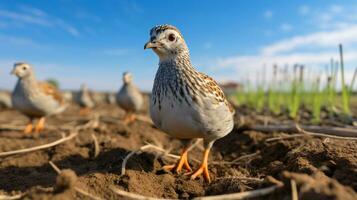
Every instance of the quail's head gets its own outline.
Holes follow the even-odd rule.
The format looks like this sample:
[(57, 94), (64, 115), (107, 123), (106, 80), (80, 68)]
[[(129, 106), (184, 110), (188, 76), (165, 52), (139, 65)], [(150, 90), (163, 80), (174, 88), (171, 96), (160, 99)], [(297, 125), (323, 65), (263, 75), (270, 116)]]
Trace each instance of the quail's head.
[(179, 30), (175, 27), (171, 25), (159, 25), (154, 27), (153, 27), (150, 32), (150, 41), (145, 44), (144, 49), (148, 49), (150, 48), (161, 58), (159, 59), (164, 59), (170, 57), (175, 56), (182, 52), (188, 51), (188, 49), (184, 39), (182, 35)]
[(16, 63), (15, 63), (12, 71), (11, 74), (13, 74), (20, 78), (23, 78), (31, 75), (32, 73), (32, 69), (31, 65), (26, 63), (20, 62)]
[(128, 84), (131, 83), (133, 78), (132, 79), (132, 74), (129, 72), (124, 72), (123, 75), (123, 82), (124, 84)]

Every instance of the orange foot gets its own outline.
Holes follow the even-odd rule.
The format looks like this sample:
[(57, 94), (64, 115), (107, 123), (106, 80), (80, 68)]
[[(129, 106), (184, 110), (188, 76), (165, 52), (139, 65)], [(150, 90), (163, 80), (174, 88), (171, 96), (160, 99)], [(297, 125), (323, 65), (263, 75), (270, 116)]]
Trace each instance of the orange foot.
[(35, 133), (37, 133), (37, 134), (41, 132), (44, 128), (45, 122), (45, 118), (43, 117), (41, 117), (36, 125), (35, 129)]
[(126, 114), (124, 118), (124, 120), (123, 120), (125, 125), (128, 125), (134, 122), (137, 118), (135, 114), (131, 114), (130, 112), (130, 114)]
[(182, 153), (179, 160), (176, 164), (170, 165), (166, 165), (162, 168), (165, 170), (170, 170), (168, 171), (174, 170), (178, 173), (180, 173), (182, 170), (182, 168), (186, 169), (188, 171), (192, 171), (192, 170), (188, 162), (188, 148), (186, 148)]
[(209, 151), (211, 150), (207, 149), (206, 149), (204, 153), (204, 157), (202, 162), (200, 166), (191, 176), (191, 178), (192, 180), (196, 178), (200, 175), (203, 174), (204, 177), (207, 182), (210, 183), (211, 181), (208, 169), (208, 159)]
[(28, 134), (32, 133), (33, 127), (33, 125), (31, 121), (25, 128), (23, 132), (26, 134)]

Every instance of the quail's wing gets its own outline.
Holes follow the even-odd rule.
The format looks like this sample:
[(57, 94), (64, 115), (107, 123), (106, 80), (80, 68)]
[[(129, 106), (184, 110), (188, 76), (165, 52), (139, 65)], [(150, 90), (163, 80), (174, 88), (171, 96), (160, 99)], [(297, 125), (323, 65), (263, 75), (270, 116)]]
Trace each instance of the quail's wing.
[(235, 112), (235, 110), (234, 108), (228, 101), (223, 91), (219, 86), (215, 80), (207, 75), (202, 73), (200, 73), (201, 77), (203, 80), (203, 90), (206, 94), (208, 96), (213, 100), (212, 103), (219, 104), (220, 104), (224, 103), (229, 109), (229, 110), (232, 114), (232, 116)]
[(64, 99), (62, 95), (57, 88), (53, 86), (53, 85), (46, 82), (38, 82), (38, 85), (41, 91), (46, 95), (50, 96), (55, 100), (61, 104), (65, 103), (64, 102)]

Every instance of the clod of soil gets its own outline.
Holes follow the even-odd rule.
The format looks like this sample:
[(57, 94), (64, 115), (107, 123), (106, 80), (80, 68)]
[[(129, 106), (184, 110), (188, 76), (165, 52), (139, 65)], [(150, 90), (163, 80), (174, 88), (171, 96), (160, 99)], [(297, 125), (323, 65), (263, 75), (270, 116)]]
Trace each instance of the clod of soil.
[(63, 169), (59, 175), (58, 175), (56, 179), (55, 192), (62, 192), (65, 190), (69, 189), (73, 189), (74, 188), (78, 178), (76, 174), (73, 170), (67, 169)]

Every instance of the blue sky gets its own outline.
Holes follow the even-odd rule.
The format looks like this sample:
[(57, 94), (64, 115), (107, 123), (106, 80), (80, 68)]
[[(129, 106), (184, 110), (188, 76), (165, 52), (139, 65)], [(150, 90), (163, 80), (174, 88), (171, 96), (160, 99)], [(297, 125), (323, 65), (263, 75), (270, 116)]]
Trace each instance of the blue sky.
[(159, 60), (153, 52), (143, 50), (144, 43), (148, 40), (150, 28), (157, 24), (168, 23), (176, 26), (181, 30), (190, 49), (192, 61), (197, 69), (212, 76), (219, 81), (254, 79), (264, 66), (269, 66), (276, 62), (280, 65), (299, 63), (305, 64), (316, 73), (322, 70), (322, 66), (326, 65), (331, 57), (338, 58), (337, 44), (344, 43), (348, 79), (352, 77), (352, 73), (357, 64), (357, 2), (352, 0), (341, 1), (319, 0), (314, 1), (302, 0), (280, 1), (259, 0), (241, 1), (206, 1), (202, 0), (188, 1), (138, 1), (132, 0), (116, 1), (112, 0), (98, 1), (81, 0), (35, 1), (26, 0), (20, 1), (0, 0), (0, 88), (12, 89), (17, 78), (8, 75), (15, 61), (25, 61), (34, 65), (38, 79), (57, 78), (64, 89), (77, 89), (82, 82), (94, 89), (116, 91), (121, 84), (121, 74), (125, 71), (132, 71), (136, 84), (144, 90), (150, 90)]

